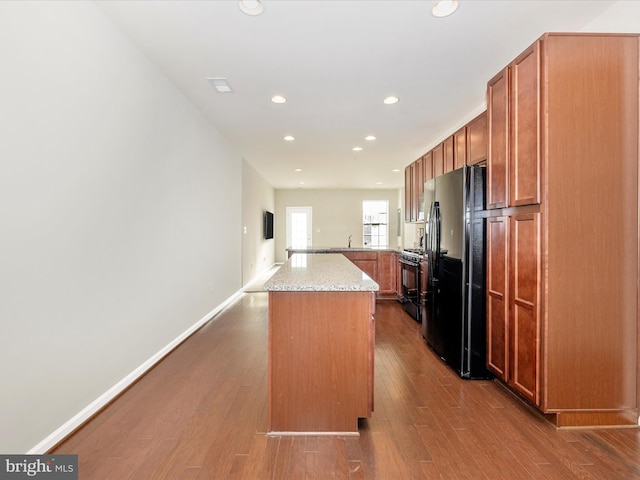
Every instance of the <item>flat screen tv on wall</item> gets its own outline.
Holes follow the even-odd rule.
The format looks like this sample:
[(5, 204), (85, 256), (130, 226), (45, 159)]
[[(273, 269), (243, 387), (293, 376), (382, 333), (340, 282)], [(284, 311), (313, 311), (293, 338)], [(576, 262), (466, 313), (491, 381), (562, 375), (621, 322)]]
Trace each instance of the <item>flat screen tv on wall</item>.
[(264, 239), (273, 239), (273, 232), (274, 216), (271, 212), (265, 210), (263, 220), (263, 225)]

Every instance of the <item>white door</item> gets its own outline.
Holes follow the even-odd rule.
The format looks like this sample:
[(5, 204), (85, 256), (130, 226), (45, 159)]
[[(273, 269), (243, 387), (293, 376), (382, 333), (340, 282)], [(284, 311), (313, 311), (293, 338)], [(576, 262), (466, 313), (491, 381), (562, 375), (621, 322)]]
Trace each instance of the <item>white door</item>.
[(309, 248), (312, 244), (312, 207), (286, 207), (286, 234), (287, 248)]

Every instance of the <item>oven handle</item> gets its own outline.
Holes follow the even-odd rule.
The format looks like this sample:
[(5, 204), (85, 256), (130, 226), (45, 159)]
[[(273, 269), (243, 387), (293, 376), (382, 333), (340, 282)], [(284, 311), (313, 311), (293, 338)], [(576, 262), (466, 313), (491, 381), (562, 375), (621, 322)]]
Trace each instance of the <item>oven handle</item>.
[(400, 263), (404, 264), (405, 265), (417, 268), (419, 268), (419, 263), (417, 263), (411, 262), (402, 258), (400, 258)]

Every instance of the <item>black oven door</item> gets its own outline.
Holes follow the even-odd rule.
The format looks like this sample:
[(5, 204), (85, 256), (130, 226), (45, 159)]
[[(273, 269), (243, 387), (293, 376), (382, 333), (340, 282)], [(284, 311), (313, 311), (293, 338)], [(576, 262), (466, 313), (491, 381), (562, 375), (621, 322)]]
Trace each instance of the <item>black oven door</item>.
[(402, 287), (402, 302), (404, 310), (412, 316), (416, 320), (420, 322), (421, 313), (420, 310), (420, 271), (419, 264), (402, 258), (400, 260)]

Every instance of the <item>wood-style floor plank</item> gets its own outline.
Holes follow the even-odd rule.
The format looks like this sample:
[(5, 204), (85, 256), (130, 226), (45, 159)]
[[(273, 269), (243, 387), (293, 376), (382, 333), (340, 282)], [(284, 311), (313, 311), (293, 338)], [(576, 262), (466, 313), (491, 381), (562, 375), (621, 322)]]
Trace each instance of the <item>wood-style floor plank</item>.
[(134, 479), (232, 479), (253, 480), (398, 479), (495, 480), (502, 479), (589, 480), (640, 479), (640, 431), (636, 428), (558, 430), (498, 383), (488, 380), (469, 381), (461, 379), (426, 346), (418, 325), (393, 301), (379, 302), (376, 309), (375, 409), (371, 418), (360, 420), (360, 436), (315, 436), (267, 437), (267, 344), (268, 299), (266, 293), (246, 293), (166, 357), (155, 368), (50, 453), (78, 453), (81, 480)]

